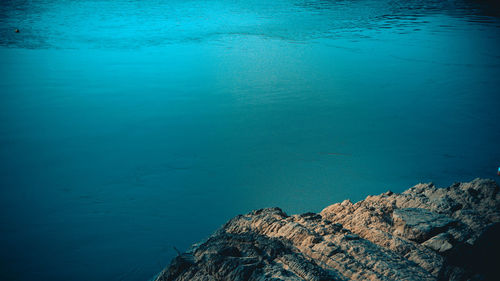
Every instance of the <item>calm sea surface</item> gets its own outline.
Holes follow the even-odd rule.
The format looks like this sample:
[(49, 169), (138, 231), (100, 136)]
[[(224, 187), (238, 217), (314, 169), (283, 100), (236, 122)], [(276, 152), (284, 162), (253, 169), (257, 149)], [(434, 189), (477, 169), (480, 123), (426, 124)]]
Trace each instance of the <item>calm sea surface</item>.
[(258, 208), (279, 206), (289, 213), (315, 211), (346, 198), (356, 201), (389, 189), (399, 192), (416, 183), (432, 181), (441, 186), (478, 177), (495, 178), (500, 161), (500, 24), (498, 9), (484, 1), (368, 0), (328, 0), (100, 1), (0, 1), (0, 280), (148, 280), (175, 256), (172, 245), (182, 250), (204, 238), (231, 217)]

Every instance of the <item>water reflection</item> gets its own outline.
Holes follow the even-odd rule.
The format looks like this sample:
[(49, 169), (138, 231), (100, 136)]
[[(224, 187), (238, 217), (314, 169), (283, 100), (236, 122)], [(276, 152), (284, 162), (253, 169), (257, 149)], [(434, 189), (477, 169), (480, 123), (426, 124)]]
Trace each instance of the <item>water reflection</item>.
[[(149, 1), (145, 3), (138, 1), (11, 1), (3, 2), (0, 11), (0, 45), (12, 47), (35, 48), (135, 48), (173, 43), (204, 40), (215, 41), (234, 35), (274, 38), (294, 42), (320, 38), (340, 37), (345, 38), (370, 37), (371, 30), (390, 29), (397, 33), (405, 34), (420, 29), (422, 24), (426, 24), (425, 17), (436, 15), (460, 18), (468, 22), (499, 26), (495, 7), (491, 2), (469, 1), (387, 1), (366, 0), (362, 1), (301, 1), (279, 0), (269, 3), (262, 1), (212, 1), (208, 2), (194, 1)], [(16, 34), (12, 31), (19, 27), (22, 33)], [(439, 28), (447, 28), (452, 26), (442, 26)]]
[(0, 5), (0, 237), (0, 280), (147, 280), (172, 258), (171, 244), (183, 249), (206, 236), (231, 216), (261, 207), (279, 206), (291, 213), (320, 210), (326, 205), (349, 198), (353, 201), (391, 189), (402, 189), (419, 181), (434, 181), (438, 186), (475, 177), (490, 177), (498, 166), (500, 135), (499, 129), (500, 43), (498, 19), (489, 13), (488, 3), (469, 1), (382, 0), (316, 1), (281, 0), (145, 1), (9, 1)]

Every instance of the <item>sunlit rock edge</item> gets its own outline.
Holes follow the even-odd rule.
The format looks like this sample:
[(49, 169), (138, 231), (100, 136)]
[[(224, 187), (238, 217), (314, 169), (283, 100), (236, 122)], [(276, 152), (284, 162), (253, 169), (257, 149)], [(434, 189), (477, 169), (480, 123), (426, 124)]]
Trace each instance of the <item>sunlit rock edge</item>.
[(476, 179), (467, 183), (458, 183), (446, 188), (438, 188), (431, 184), (419, 184), (399, 194), (390, 191), (353, 203), (348, 200), (328, 206), (319, 213), (308, 213), (289, 216), (278, 208), (261, 209), (233, 218), (203, 242), (195, 245), (187, 252), (177, 256), (154, 280), (158, 281), (173, 280), (374, 280), (495, 280), (499, 273), (500, 201), (499, 186), (492, 180)]

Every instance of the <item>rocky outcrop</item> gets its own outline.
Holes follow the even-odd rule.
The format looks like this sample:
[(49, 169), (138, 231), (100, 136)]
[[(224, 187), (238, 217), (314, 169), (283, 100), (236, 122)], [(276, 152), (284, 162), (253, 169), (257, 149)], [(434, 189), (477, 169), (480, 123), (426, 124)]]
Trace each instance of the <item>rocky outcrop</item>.
[(419, 184), (400, 194), (389, 192), (376, 196), (369, 196), (364, 200), (353, 204), (349, 200), (326, 207), (322, 212), (288, 216), (278, 208), (263, 209), (233, 218), (204, 242), (195, 246), (189, 251), (176, 257), (168, 267), (156, 277), (156, 281), (177, 280), (375, 280), (496, 280), (500, 271), (500, 222), (500, 202), (499, 187), (494, 181), (478, 179), (471, 182), (455, 184), (447, 188), (437, 188), (432, 184)]

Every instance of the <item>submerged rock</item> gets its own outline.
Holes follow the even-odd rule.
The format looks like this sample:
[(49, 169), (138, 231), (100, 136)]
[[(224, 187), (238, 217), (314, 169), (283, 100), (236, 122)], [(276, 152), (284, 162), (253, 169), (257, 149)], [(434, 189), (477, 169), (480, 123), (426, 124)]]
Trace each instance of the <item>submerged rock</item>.
[(371, 196), (354, 204), (348, 200), (327, 207), (320, 214), (312, 213), (288, 216), (279, 208), (262, 209), (233, 218), (207, 240), (190, 251), (175, 258), (170, 265), (156, 277), (155, 281), (180, 280), (495, 280), (499, 273), (500, 203), (499, 187), (494, 181), (477, 179), (468, 183), (455, 184), (447, 188), (437, 188), (431, 184), (419, 184), (400, 194), (389, 192), (376, 196)]

